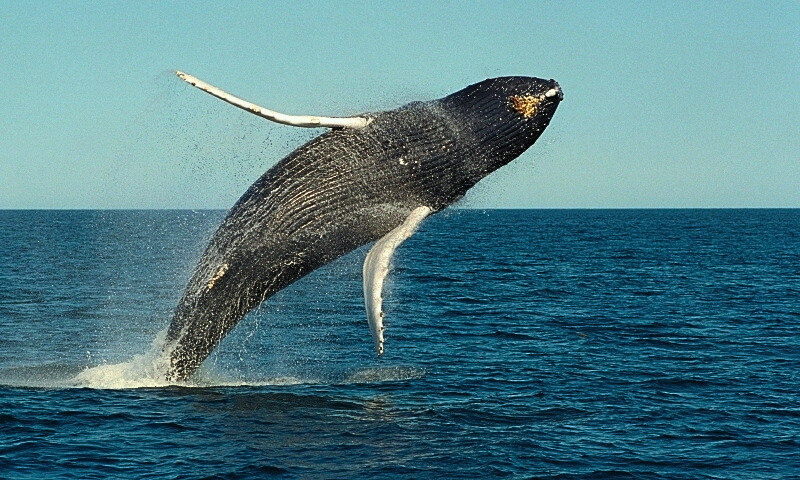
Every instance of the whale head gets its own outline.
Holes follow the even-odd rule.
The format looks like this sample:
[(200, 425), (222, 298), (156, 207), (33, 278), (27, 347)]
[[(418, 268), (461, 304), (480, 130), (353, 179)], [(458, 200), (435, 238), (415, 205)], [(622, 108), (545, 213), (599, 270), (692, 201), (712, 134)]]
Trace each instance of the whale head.
[(531, 77), (513, 76), (488, 79), (465, 88), (443, 98), (427, 102), (415, 102), (400, 111), (421, 112), (408, 118), (406, 129), (397, 129), (398, 122), (393, 121), (387, 125), (385, 134), (390, 137), (402, 137), (404, 146), (420, 145), (418, 150), (421, 166), (418, 183), (423, 191), (424, 204), (432, 207), (437, 211), (456, 201), (484, 177), (515, 159), (532, 146), (549, 124), (564, 94), (557, 81)]
[(513, 160), (534, 144), (550, 122), (564, 95), (557, 81), (531, 77), (512, 76), (488, 79), (465, 88), (442, 99), (441, 104), (454, 118), (458, 118), (462, 126), (471, 138), (466, 140), (472, 143), (479, 153), (478, 158), (473, 159), (474, 165), (468, 165), (473, 173), (482, 177)]

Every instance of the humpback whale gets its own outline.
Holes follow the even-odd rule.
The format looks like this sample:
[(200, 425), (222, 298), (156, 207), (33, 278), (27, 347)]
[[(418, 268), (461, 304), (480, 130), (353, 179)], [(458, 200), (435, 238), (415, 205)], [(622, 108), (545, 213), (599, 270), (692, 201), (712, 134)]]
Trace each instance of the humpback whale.
[(168, 328), (164, 350), (169, 357), (167, 379), (180, 382), (189, 378), (225, 336), (251, 310), (282, 289), (320, 267), (365, 244), (375, 242), (364, 262), (364, 292), (368, 323), (378, 356), (384, 352), (381, 288), (393, 252), (426, 217), (451, 205), (484, 177), (518, 157), (536, 141), (547, 126), (564, 95), (557, 81), (532, 77), (512, 76), (487, 79), (440, 99), (413, 102), (394, 110), (371, 112), (348, 118), (286, 115), (249, 103), (183, 72), (176, 72), (184, 81), (244, 110), (286, 125), (331, 129), (301, 146), (264, 173), (233, 206), (212, 237), (192, 275)]

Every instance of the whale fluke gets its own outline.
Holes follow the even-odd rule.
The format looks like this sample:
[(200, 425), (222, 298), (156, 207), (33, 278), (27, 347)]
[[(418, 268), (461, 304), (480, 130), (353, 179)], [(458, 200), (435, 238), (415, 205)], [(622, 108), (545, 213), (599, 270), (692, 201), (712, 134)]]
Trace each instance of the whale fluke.
[(235, 106), (256, 115), (274, 122), (291, 126), (310, 128), (318, 128), (322, 127), (333, 128), (363, 128), (373, 120), (368, 117), (330, 117), (303, 115), (289, 115), (270, 110), (232, 95), (191, 75), (181, 71), (176, 71), (176, 75), (187, 83)]

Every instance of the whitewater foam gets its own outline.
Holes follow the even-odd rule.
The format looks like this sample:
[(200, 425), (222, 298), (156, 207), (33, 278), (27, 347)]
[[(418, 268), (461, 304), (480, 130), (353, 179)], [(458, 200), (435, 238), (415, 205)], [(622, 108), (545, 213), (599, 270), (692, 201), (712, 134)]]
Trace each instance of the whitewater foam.
[(128, 389), (178, 387), (197, 388), (226, 387), (250, 387), (328, 384), (355, 384), (389, 382), (422, 378), (425, 374), (424, 368), (395, 366), (389, 367), (369, 367), (346, 371), (331, 372), (318, 378), (303, 378), (291, 375), (256, 378), (245, 378), (238, 374), (213, 364), (203, 365), (188, 381), (178, 382), (167, 380), (170, 352), (170, 345), (165, 345), (166, 329), (158, 333), (147, 352), (135, 355), (129, 360), (118, 363), (108, 363), (87, 367), (75, 373), (77, 366), (56, 368), (60, 374), (56, 377), (46, 373), (54, 370), (51, 366), (44, 370), (37, 368), (23, 376), (15, 375), (16, 380), (2, 383), (25, 387), (55, 388)]
[(103, 364), (92, 367), (88, 367), (72, 379), (73, 386), (103, 389), (122, 389), (156, 387), (164, 387), (176, 384), (166, 380), (166, 375), (169, 364), (169, 352), (163, 348), (166, 335), (166, 329), (158, 333), (154, 340), (149, 351), (143, 354), (135, 355), (130, 361), (114, 364)]

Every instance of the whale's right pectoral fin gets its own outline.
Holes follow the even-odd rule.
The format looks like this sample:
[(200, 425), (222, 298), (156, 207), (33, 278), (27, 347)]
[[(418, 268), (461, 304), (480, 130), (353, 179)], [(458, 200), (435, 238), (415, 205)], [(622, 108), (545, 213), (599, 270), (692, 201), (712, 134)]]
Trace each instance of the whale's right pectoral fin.
[(359, 116), (353, 117), (331, 117), (300, 115), (289, 115), (270, 110), (239, 98), (184, 72), (176, 71), (176, 75), (187, 83), (237, 107), (274, 122), (292, 126), (311, 128), (327, 127), (332, 128), (364, 128), (371, 122), (372, 118)]
[(407, 239), (413, 234), (423, 220), (431, 213), (432, 209), (426, 206), (422, 206), (415, 209), (402, 224), (377, 241), (367, 254), (363, 267), (363, 284), (366, 310), (370, 329), (378, 355), (382, 355), (384, 339), (383, 331), (382, 290), (385, 278), (388, 273), (390, 261), (395, 250)]

